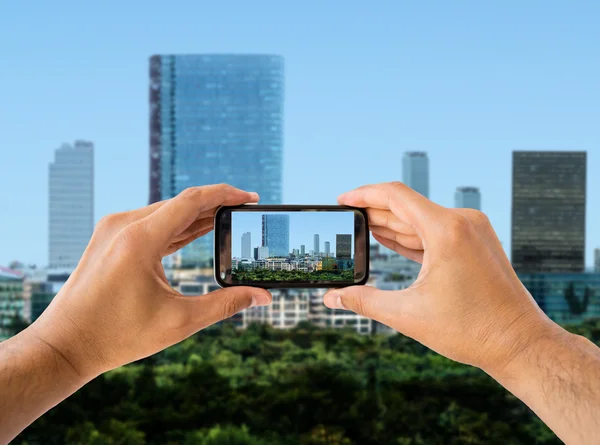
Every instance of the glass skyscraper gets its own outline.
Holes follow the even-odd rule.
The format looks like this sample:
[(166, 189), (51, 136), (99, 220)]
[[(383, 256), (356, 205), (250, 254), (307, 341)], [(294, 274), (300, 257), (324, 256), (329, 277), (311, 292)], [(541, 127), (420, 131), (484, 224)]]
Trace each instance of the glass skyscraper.
[(457, 187), (455, 194), (455, 208), (469, 208), (479, 210), (481, 210), (481, 195), (478, 187)]
[(320, 245), (319, 236), (320, 235), (316, 234), (314, 236), (314, 255), (319, 255), (320, 253)]
[(423, 152), (405, 152), (403, 160), (403, 166), (402, 179), (403, 183), (407, 185), (419, 193), (428, 198), (429, 198), (429, 162), (427, 153)]
[[(260, 194), (262, 204), (279, 204), (282, 199), (283, 103), (284, 73), (283, 57), (271, 55), (157, 55), (150, 58), (150, 203), (170, 198), (189, 187), (217, 183), (225, 183)], [(180, 260), (183, 267), (212, 267), (212, 234), (200, 239), (183, 249)]]
[(538, 272), (584, 272), (586, 193), (586, 152), (514, 151), (513, 156), (512, 200), (512, 263), (516, 271), (525, 273)]
[(289, 247), (289, 228), (290, 224), (289, 215), (262, 215), (262, 246), (268, 248), (268, 257), (288, 257), (290, 252)]
[(348, 234), (336, 234), (336, 259), (352, 259), (352, 235)]

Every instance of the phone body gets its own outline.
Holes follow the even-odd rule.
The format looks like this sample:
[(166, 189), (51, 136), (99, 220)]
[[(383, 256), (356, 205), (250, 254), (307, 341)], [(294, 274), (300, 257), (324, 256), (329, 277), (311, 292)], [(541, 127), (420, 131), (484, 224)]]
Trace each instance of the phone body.
[(369, 237), (368, 218), (365, 210), (346, 206), (320, 205), (244, 205), (218, 208), (215, 216), (214, 257), (215, 280), (221, 287), (240, 286), (251, 286), (265, 288), (331, 288), (366, 284), (369, 272)]

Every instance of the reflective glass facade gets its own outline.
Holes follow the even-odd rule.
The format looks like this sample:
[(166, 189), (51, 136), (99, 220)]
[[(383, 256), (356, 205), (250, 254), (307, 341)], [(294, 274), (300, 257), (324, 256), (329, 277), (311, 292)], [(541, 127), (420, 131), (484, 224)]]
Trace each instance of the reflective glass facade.
[(268, 248), (268, 257), (288, 257), (290, 252), (289, 247), (289, 230), (290, 224), (289, 219), (289, 215), (262, 215), (262, 246)]
[[(283, 105), (283, 57), (268, 55), (157, 55), (150, 58), (150, 203), (172, 197), (191, 186), (219, 183), (226, 183), (259, 193), (263, 204), (279, 204), (282, 198)], [(212, 238), (212, 234), (200, 239), (183, 249), (180, 264), (184, 267), (212, 267)]]
[(512, 205), (512, 264), (517, 272), (583, 272), (584, 266), (586, 193), (586, 152), (520, 152), (513, 152)]
[(403, 165), (402, 182), (424, 196), (429, 198), (429, 162), (427, 153), (423, 152), (405, 152), (403, 160)]
[(577, 323), (587, 319), (600, 317), (600, 274), (596, 273), (537, 273), (535, 274), (519, 274), (519, 277), (544, 312), (552, 319), (560, 323)]

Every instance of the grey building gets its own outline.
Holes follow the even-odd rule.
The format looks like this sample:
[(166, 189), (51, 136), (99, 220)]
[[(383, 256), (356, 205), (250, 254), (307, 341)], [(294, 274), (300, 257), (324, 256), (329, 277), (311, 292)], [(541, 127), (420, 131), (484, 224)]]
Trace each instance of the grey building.
[(314, 255), (319, 255), (320, 253), (320, 245), (319, 236), (320, 235), (316, 234), (314, 236)]
[(336, 234), (336, 259), (352, 259), (352, 235), (348, 234)]
[(252, 252), (251, 245), (251, 232), (247, 232), (242, 235), (241, 244), (241, 257), (245, 259), (250, 259), (251, 257)]
[(512, 263), (516, 271), (524, 273), (543, 272), (583, 272), (584, 266), (586, 195), (586, 152), (514, 151), (513, 156), (512, 199)]
[(330, 253), (330, 242), (328, 241), (327, 240), (324, 244), (324, 252), (326, 257), (329, 257)]
[(49, 268), (71, 271), (76, 267), (92, 235), (94, 227), (94, 147), (92, 142), (77, 140), (74, 145), (64, 144), (56, 150), (54, 160), (49, 166)]
[[(218, 183), (228, 183), (240, 188), (259, 192), (262, 204), (281, 204), (282, 186), (283, 113), (284, 67), (283, 57), (272, 55), (155, 55), (150, 58), (150, 203), (173, 197), (187, 187)], [(212, 267), (212, 234), (208, 234), (181, 250), (179, 263), (184, 267)]]
[(600, 273), (600, 248), (596, 248), (594, 251), (594, 271), (598, 273)]
[(301, 245), (300, 248), (300, 253), (303, 257), (305, 254), (305, 245)]
[(475, 187), (457, 187), (455, 194), (455, 208), (469, 208), (479, 210), (481, 210), (481, 194), (479, 188)]
[(403, 166), (402, 179), (403, 183), (407, 185), (419, 193), (428, 198), (429, 198), (429, 160), (426, 152), (405, 152), (403, 159)]

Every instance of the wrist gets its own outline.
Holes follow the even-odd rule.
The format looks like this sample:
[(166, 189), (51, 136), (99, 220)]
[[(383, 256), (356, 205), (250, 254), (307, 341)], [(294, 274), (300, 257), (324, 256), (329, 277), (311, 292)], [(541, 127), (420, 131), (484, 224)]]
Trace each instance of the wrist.
[(575, 335), (571, 334), (555, 323), (548, 319), (541, 321), (535, 328), (519, 333), (508, 348), (508, 353), (500, 360), (487, 366), (482, 368), (485, 372), (494, 378), (499, 381), (517, 379), (522, 375), (524, 369), (528, 368), (529, 364), (541, 357), (557, 353), (565, 345), (570, 343)]

